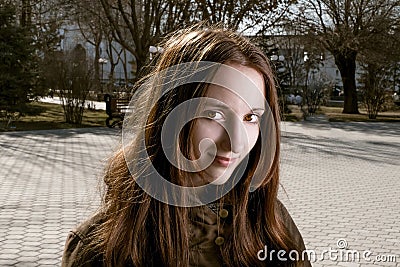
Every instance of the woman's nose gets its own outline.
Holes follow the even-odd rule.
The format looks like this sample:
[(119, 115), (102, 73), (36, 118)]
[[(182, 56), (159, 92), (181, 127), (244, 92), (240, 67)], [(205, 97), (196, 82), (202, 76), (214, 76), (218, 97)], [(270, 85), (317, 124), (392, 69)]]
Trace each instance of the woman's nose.
[(236, 118), (231, 118), (225, 125), (225, 133), (223, 137), (223, 149), (228, 151), (232, 151), (233, 153), (238, 154), (242, 152), (245, 148), (247, 140), (246, 132), (243, 124), (240, 119)]

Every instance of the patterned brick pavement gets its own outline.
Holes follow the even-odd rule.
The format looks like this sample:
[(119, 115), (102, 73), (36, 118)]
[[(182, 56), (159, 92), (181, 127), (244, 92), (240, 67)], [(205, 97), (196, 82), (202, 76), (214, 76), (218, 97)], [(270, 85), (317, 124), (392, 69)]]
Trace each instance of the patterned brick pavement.
[[(381, 123), (306, 123), (287, 123), (282, 126), (283, 136), (282, 184), (287, 194), (281, 191), (281, 198), (288, 207), (304, 237), (307, 248), (315, 250), (318, 259), (312, 266), (400, 266), (400, 124)], [(345, 261), (358, 257), (341, 253), (345, 251), (339, 249), (337, 242), (347, 242), (346, 249), (360, 253), (360, 260)], [(377, 255), (380, 260), (392, 255), (397, 255), (397, 263), (393, 262), (373, 261)], [(322, 251), (336, 250), (331, 257), (326, 253), (321, 256)], [(372, 253), (364, 259), (363, 254), (366, 250)]]
[[(308, 249), (313, 249), (319, 253), (329, 248), (338, 249), (336, 242), (340, 239), (346, 239), (349, 250), (371, 250), (371, 260), (377, 255), (397, 255), (397, 263), (377, 262), (372, 266), (400, 266), (400, 124), (388, 123), (367, 123), (333, 124), (317, 122), (283, 123), (282, 184), (287, 193), (281, 190), (280, 197), (287, 206), (303, 235)], [(93, 128), (83, 129), (6, 133), (0, 133), (0, 266), (59, 266), (66, 236), (69, 230), (95, 210), (99, 201), (98, 183), (104, 161), (119, 142), (119, 130)], [(365, 260), (349, 262), (329, 260), (329, 255), (325, 255), (325, 259), (316, 261), (312, 266), (369, 266)]]
[(59, 266), (67, 233), (94, 210), (98, 205), (98, 195), (97, 191), (98, 179), (105, 159), (116, 144), (118, 139), (118, 131), (102, 128), (58, 130), (0, 134), (0, 160), (1, 164), (0, 175), (0, 266)]

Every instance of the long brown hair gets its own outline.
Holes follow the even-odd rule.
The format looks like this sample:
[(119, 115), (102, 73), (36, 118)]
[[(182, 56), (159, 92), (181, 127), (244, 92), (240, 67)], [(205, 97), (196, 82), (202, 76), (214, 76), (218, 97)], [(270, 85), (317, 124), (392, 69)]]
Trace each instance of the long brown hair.
[[(171, 66), (186, 62), (208, 61), (222, 63), (233, 63), (251, 67), (258, 71), (264, 77), (267, 102), (271, 110), (276, 130), (274, 134), (276, 138), (274, 160), (261, 174), (261, 182), (256, 190), (250, 193), (250, 184), (256, 165), (263, 162), (261, 147), (259, 139), (249, 155), (248, 167), (238, 183), (224, 199), (228, 198), (233, 204), (232, 237), (226, 242), (221, 250), (222, 260), (226, 266), (257, 266), (266, 264), (257, 259), (257, 252), (267, 244), (271, 249), (295, 250), (299, 249), (285, 227), (279, 211), (277, 196), (279, 184), (279, 139), (280, 135), (279, 124), (280, 118), (273, 72), (266, 57), (262, 51), (245, 38), (231, 31), (217, 27), (196, 26), (189, 29), (181, 30), (167, 37), (162, 45), (164, 52), (160, 54), (149, 77)], [(136, 174), (129, 171), (122, 147), (109, 161), (104, 178), (107, 189), (101, 209), (104, 219), (90, 238), (91, 242), (84, 254), (91, 250), (101, 255), (106, 266), (189, 266), (189, 260), (189, 208), (177, 207), (160, 202), (144, 192), (134, 180)], [(180, 183), (184, 174), (169, 164), (162, 152), (159, 138), (162, 124), (167, 114), (180, 103), (188, 99), (205, 95), (205, 86), (189, 85), (197, 89), (188, 91), (184, 88), (165, 96), (152, 111), (146, 122), (146, 140), (147, 152), (158, 171), (176, 183)], [(190, 122), (181, 135), (181, 139), (190, 138)], [(188, 142), (180, 142), (187, 151)], [(139, 149), (132, 145), (131, 150)], [(137, 151), (124, 151), (133, 154)]]

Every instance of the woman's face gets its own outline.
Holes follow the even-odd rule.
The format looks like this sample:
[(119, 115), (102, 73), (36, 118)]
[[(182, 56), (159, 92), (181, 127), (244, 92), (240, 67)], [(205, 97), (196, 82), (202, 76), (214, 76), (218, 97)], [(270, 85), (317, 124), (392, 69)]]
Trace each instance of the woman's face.
[[(255, 145), (259, 135), (259, 121), (265, 110), (265, 85), (263, 77), (260, 73), (253, 68), (236, 64), (231, 64), (230, 66), (245, 75), (247, 79), (240, 78), (234, 72), (218, 73), (216, 79), (222, 81), (226, 81), (222, 84), (233, 84), (236, 86), (228, 86), (224, 87), (213, 84), (209, 85), (205, 96), (207, 100), (201, 105), (200, 116), (202, 117), (195, 120), (192, 130), (192, 148), (195, 159), (200, 159), (199, 162), (208, 162), (212, 161), (212, 163), (202, 171), (194, 174), (193, 185), (198, 186), (209, 183), (218, 184), (224, 184), (230, 177), (235, 169)], [(228, 87), (234, 87), (239, 89), (233, 89)]]

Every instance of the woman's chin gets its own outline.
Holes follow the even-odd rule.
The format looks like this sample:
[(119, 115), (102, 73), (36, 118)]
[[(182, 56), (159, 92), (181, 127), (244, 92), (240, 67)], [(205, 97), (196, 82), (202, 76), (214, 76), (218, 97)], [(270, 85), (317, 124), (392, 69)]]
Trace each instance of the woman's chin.
[(210, 181), (210, 184), (217, 185), (222, 185), (226, 183), (230, 178), (232, 173), (227, 171), (224, 172), (219, 175), (213, 177), (212, 181)]

